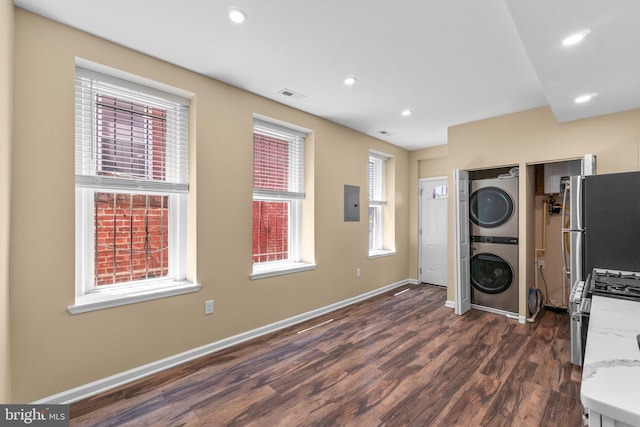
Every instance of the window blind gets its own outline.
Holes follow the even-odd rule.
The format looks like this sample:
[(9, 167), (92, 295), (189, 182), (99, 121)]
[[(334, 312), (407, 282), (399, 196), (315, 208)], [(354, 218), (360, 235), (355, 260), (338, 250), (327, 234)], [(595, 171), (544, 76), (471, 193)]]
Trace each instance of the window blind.
[(304, 140), (307, 134), (254, 118), (253, 163), (253, 190), (255, 196), (303, 199), (304, 195)]
[(388, 159), (388, 158), (378, 155), (370, 153), (369, 158), (369, 171), (368, 169), (369, 177), (369, 206), (385, 205), (384, 183), (385, 181), (385, 163)]
[(75, 163), (76, 185), (89, 188), (108, 188), (122, 190), (188, 192), (188, 100), (163, 92), (78, 67), (76, 71), (75, 87), (76, 95), (76, 124)]

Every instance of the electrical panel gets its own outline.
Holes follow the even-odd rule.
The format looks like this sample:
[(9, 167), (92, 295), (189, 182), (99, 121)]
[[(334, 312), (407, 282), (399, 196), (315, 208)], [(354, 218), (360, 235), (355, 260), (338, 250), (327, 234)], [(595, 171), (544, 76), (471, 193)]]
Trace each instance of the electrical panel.
[(360, 221), (360, 204), (359, 200), (360, 188), (359, 186), (348, 185), (344, 185), (344, 222), (356, 222)]

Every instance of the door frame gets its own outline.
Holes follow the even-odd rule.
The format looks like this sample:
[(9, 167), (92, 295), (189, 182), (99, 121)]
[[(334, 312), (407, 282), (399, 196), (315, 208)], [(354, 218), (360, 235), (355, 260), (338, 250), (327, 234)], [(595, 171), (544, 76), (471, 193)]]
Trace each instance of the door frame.
[[(440, 181), (445, 180), (447, 187), (447, 193), (449, 198), (451, 192), (448, 190), (450, 189), (449, 182), (449, 177), (445, 175), (444, 176), (440, 176), (424, 178), (419, 178), (418, 193), (419, 204), (418, 221), (418, 266), (419, 270), (418, 277), (418, 281), (422, 284), (422, 246), (423, 248), (422, 242), (423, 236), (422, 232), (423, 228), (422, 219), (423, 208), (422, 193), (422, 183), (430, 181)], [(447, 202), (447, 215), (448, 217), (449, 206), (449, 202)], [(446, 267), (448, 272), (449, 265), (447, 256), (447, 265)], [(447, 233), (447, 244), (449, 238)]]

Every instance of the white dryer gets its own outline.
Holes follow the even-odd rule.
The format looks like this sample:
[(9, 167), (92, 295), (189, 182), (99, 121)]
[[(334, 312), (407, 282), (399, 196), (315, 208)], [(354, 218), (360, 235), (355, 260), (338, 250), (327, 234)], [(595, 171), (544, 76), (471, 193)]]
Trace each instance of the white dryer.
[(502, 310), (514, 313), (518, 313), (518, 244), (483, 243), (482, 237), (472, 237), (470, 267), (471, 291), (471, 303), (486, 307)]
[(475, 180), (471, 182), (471, 192), (469, 202), (469, 218), (471, 222), (470, 235), (475, 236), (484, 236), (506, 238), (518, 238), (518, 177), (506, 177), (502, 178)]

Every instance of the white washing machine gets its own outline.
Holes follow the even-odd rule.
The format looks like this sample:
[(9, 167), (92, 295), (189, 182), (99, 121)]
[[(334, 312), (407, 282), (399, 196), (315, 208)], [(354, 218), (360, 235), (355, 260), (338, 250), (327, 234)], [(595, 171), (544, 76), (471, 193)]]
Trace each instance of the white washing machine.
[(518, 177), (504, 177), (506, 178), (484, 179), (472, 181), (469, 202), (469, 215), (471, 223), (470, 235), (475, 236), (485, 236), (495, 238), (518, 238)]
[(471, 303), (486, 307), (502, 310), (518, 314), (518, 244), (484, 243), (481, 237), (472, 237), (470, 267), (471, 291)]

